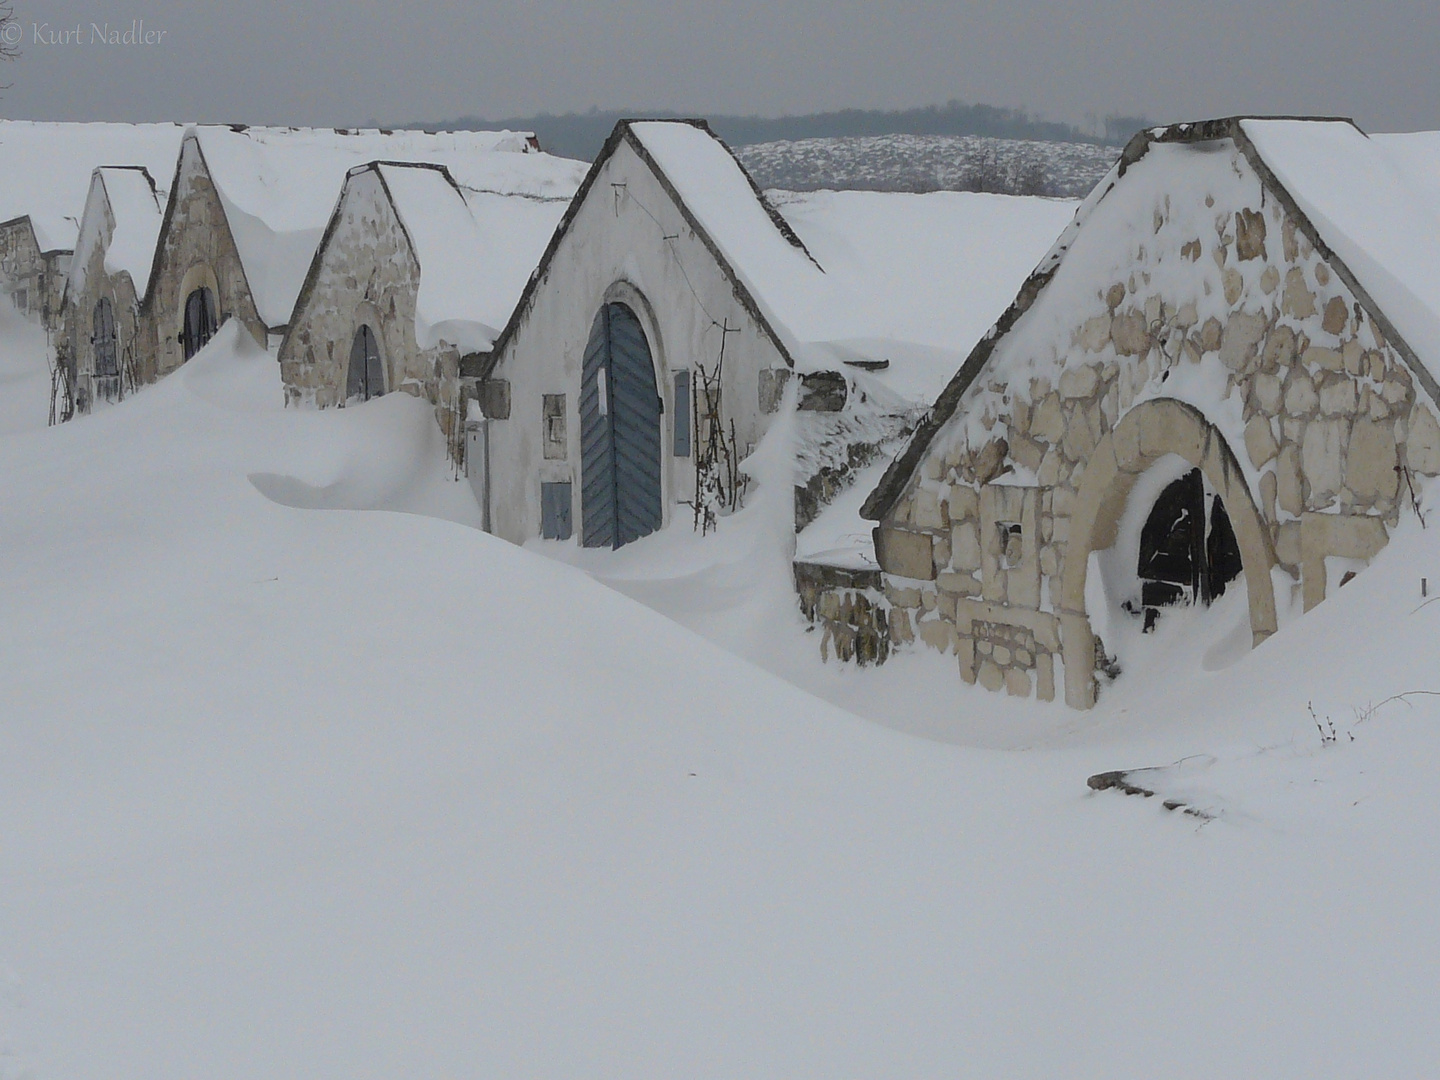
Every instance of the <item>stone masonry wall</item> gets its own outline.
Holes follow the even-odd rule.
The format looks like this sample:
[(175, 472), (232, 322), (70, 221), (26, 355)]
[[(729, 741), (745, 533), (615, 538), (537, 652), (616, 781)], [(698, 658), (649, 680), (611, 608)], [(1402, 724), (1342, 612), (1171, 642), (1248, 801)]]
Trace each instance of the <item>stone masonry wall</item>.
[[(914, 636), (956, 656), (962, 678), (1016, 694), (1054, 695), (1054, 658), (1072, 615), (1060, 605), (1060, 578), (1067, 558), (1085, 559), (1089, 551), (1069, 551), (1069, 535), (1088, 462), (1122, 417), (1147, 401), (1174, 397), (1199, 411), (1230, 447), (1272, 546), (1274, 561), (1303, 584), (1307, 609), (1325, 597), (1325, 557), (1371, 558), (1422, 478), (1440, 474), (1440, 425), (1400, 356), (1275, 198), (1261, 188), (1238, 154), (1229, 155), (1231, 198), (1175, 203), (1167, 195), (1124, 211), (1142, 220), (1104, 278), (1057, 275), (1025, 318), (1031, 327), (1002, 341), (876, 536), (897, 642)], [(1035, 325), (1060, 327), (1048, 346)]]
[(151, 340), (140, 358), (141, 381), (150, 381), (179, 368), (185, 356), (179, 339), (186, 297), (193, 286), (213, 282), (217, 312), (221, 322), (231, 317), (239, 318), (258, 343), (267, 344), (268, 328), (257, 312), (218, 192), (207, 171), (196, 140), (190, 137), (183, 141), (176, 180), (159, 243), (158, 262), (150, 286), (148, 305)]
[(338, 216), (317, 256), (319, 264), (303, 291), (279, 352), (287, 405), (344, 406), (351, 344), (361, 324), (368, 323), (379, 341), (386, 374), (386, 390), (406, 392), (431, 402), (453, 458), (459, 460), (461, 448), (459, 353), (447, 343), (423, 351), (416, 344), (415, 311), (421, 269), (377, 174), (372, 169), (348, 177), (337, 211)]

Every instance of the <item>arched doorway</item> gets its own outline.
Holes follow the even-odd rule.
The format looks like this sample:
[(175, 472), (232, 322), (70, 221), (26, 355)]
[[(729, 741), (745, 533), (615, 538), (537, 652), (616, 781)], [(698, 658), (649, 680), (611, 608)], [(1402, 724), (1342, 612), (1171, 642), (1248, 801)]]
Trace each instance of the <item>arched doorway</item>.
[(348, 362), (346, 400), (366, 400), (383, 395), (385, 391), (384, 371), (377, 338), (370, 325), (361, 323), (354, 336)]
[(218, 327), (218, 323), (214, 295), (208, 287), (200, 286), (190, 292), (185, 300), (181, 341), (184, 358), (187, 362), (210, 341)]
[(94, 396), (113, 400), (119, 393), (119, 373), (116, 331), (112, 304), (107, 297), (101, 297), (96, 303), (92, 317), (92, 343), (94, 391)]
[(651, 351), (641, 323), (631, 308), (620, 302), (607, 302), (594, 320), (583, 358), (580, 403), (582, 465), (583, 546), (617, 548), (657, 530), (662, 524), (661, 406)]
[[(1102, 440), (1087, 464), (1075, 502), (1063, 564), (1059, 602), (1067, 703), (1080, 709), (1094, 704), (1095, 641), (1085, 598), (1090, 555), (1111, 547), (1137, 481), (1165, 458), (1180, 458), (1180, 468), (1165, 479), (1167, 484), (1145, 508), (1147, 528), (1154, 521), (1152, 539), (1163, 538), (1167, 544), (1177, 543), (1177, 534), (1192, 547), (1188, 569), (1182, 559), (1171, 563), (1170, 576), (1189, 573), (1194, 588), (1197, 557), (1208, 574), (1217, 563), (1221, 575), (1237, 555), (1245, 578), (1252, 645), (1257, 645), (1277, 629), (1275, 599), (1270, 573), (1276, 562), (1270, 534), (1255, 505), (1236, 458), (1220, 432), (1194, 407), (1172, 399), (1156, 399), (1134, 407)], [(1190, 500), (1191, 521), (1182, 522), (1175, 508), (1156, 510), (1176, 481), (1184, 481), (1170, 501)], [(1224, 511), (1224, 527), (1215, 540), (1214, 557), (1199, 548), (1210, 544), (1216, 516), (1212, 505), (1217, 497)], [(1152, 581), (1162, 581), (1154, 561), (1148, 565)], [(1201, 482), (1198, 497), (1192, 473), (1198, 470)]]
[(1143, 618), (1145, 632), (1153, 630), (1163, 609), (1180, 605), (1211, 605), (1242, 572), (1243, 562), (1223, 498), (1206, 483), (1201, 469), (1191, 468), (1162, 488), (1140, 530), (1135, 571), (1140, 586), (1138, 596), (1129, 599), (1130, 610)]

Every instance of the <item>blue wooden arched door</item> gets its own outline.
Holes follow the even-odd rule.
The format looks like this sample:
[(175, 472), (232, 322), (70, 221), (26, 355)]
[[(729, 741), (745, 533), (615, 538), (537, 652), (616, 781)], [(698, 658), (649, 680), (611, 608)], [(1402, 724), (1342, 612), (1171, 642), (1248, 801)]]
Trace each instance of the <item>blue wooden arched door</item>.
[(657, 530), (662, 522), (661, 479), (661, 406), (650, 349), (639, 320), (627, 305), (607, 302), (596, 316), (584, 353), (580, 402), (582, 465), (583, 546), (617, 548)]

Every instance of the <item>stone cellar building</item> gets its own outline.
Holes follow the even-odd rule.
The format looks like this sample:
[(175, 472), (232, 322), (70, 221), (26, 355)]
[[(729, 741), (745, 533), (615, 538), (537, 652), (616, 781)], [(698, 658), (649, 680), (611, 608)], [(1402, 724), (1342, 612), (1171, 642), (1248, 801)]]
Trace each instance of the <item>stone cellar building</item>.
[(1244, 593), (1252, 645), (1276, 632), (1283, 612), (1317, 605), (1374, 557), (1440, 465), (1436, 372), (1440, 357), (1440, 252), (1435, 246), (1440, 151), (1431, 135), (1369, 137), (1349, 122), (1233, 119), (1144, 131), (1136, 136), (989, 334), (979, 342), (862, 508), (874, 527), (878, 574), (834, 578), (814, 609), (828, 640), (870, 639), (861, 656), (882, 657), (892, 645), (915, 641), (953, 656), (964, 682), (1088, 708), (1112, 665), (1105, 638), (1126, 617), (1149, 625), (1164, 606)]
[(140, 303), (146, 291), (162, 217), (163, 195), (144, 166), (106, 166), (94, 170), (65, 292), (63, 338), (71, 371), (76, 409), (86, 413), (96, 400), (116, 400), (140, 383), (140, 363), (150, 340)]
[(426, 163), (374, 162), (351, 169), (304, 282), (279, 353), (287, 405), (319, 407), (340, 406), (399, 390), (430, 401), (453, 457), (461, 457), (460, 356), (491, 348), (567, 205), (576, 163), (532, 154), (526, 164), (555, 173), (553, 193), (505, 193), (461, 187), (446, 166)]

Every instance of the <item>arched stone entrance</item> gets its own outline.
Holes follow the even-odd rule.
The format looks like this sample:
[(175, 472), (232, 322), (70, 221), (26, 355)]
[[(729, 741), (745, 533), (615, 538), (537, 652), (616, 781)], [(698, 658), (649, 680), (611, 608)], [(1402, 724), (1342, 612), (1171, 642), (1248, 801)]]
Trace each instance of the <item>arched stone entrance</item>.
[(1175, 454), (1199, 469), (1223, 502), (1240, 552), (1247, 588), (1253, 646), (1258, 644), (1277, 630), (1276, 608), (1270, 573), (1276, 561), (1270, 535), (1252, 499), (1238, 462), (1220, 432), (1194, 407), (1173, 399), (1157, 399), (1137, 405), (1103, 438), (1086, 466), (1071, 519), (1061, 578), (1060, 613), (1067, 703), (1076, 708), (1088, 708), (1095, 702), (1094, 635), (1084, 599), (1090, 552), (1107, 548), (1115, 542), (1117, 527), (1137, 478), (1164, 456)]
[(210, 341), (219, 326), (214, 295), (208, 287), (201, 286), (190, 292), (185, 300), (181, 337), (184, 360), (189, 361)]
[(370, 325), (362, 322), (357, 329), (351, 344), (346, 373), (346, 401), (366, 401), (383, 395), (386, 391), (386, 379), (377, 335)]

